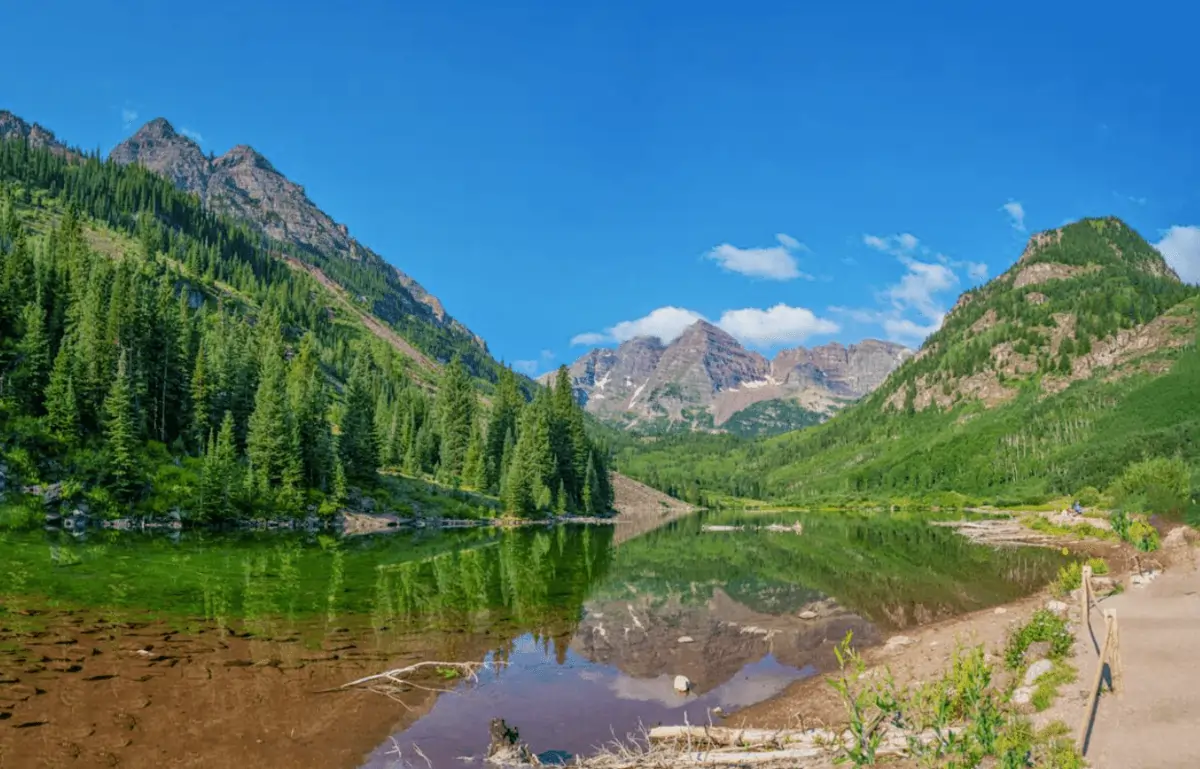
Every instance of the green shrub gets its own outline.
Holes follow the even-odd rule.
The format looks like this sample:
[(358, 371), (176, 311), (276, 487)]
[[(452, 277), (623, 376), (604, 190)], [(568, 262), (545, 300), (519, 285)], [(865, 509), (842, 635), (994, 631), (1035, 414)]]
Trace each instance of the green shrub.
[(1067, 595), (1072, 591), (1079, 588), (1082, 583), (1082, 568), (1080, 562), (1072, 562), (1060, 568), (1056, 579), (1051, 588), (1052, 592), (1057, 596), (1061, 597)]
[(1182, 512), (1189, 503), (1191, 488), (1190, 470), (1182, 458), (1165, 459), (1160, 457), (1146, 460), (1130, 465), (1112, 486), (1110, 492), (1116, 506), (1128, 510), (1139, 510), (1152, 513)]
[(1106, 561), (1102, 558), (1096, 557), (1088, 558), (1087, 564), (1091, 567), (1092, 575), (1105, 575), (1109, 573), (1109, 567)]
[(1077, 500), (1083, 507), (1092, 507), (1098, 505), (1101, 500), (1101, 494), (1095, 487), (1089, 486), (1080, 490), (1076, 495)]
[(1061, 659), (1070, 653), (1074, 639), (1067, 626), (1065, 619), (1046, 609), (1038, 609), (1027, 623), (1016, 630), (1010, 635), (1005, 652), (1005, 665), (1012, 670), (1019, 670), (1025, 663), (1025, 656), (1030, 644), (1047, 641), (1050, 645), (1050, 659)]
[(1158, 549), (1160, 545), (1158, 533), (1154, 527), (1142, 520), (1135, 520), (1130, 524), (1127, 537), (1128, 541), (1141, 552), (1151, 552)]

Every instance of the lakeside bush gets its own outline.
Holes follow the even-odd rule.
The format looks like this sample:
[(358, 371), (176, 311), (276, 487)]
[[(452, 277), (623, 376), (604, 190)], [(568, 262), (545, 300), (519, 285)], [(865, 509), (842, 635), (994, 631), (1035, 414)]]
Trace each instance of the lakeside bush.
[(1181, 457), (1167, 458), (1159, 457), (1141, 461), (1128, 466), (1122, 474), (1112, 485), (1109, 492), (1116, 507), (1127, 511), (1132, 510), (1161, 514), (1182, 512), (1189, 504), (1191, 489), (1191, 472)]

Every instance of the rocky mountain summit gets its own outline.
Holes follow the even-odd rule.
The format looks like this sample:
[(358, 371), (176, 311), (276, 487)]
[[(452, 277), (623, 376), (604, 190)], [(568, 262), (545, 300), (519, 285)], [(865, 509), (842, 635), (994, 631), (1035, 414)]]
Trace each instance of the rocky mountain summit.
[(768, 401), (785, 400), (797, 404), (803, 411), (821, 418), (875, 390), (912, 352), (896, 343), (872, 340), (846, 346), (836, 342), (812, 348), (797, 348), (780, 351), (772, 360), (747, 349), (725, 331), (701, 319), (668, 345), (653, 337), (640, 337), (628, 340), (615, 349), (595, 348), (568, 367), (579, 399), (592, 414), (636, 428), (656, 423), (685, 423), (697, 428), (719, 428), (748, 407)]
[(441, 302), (410, 277), (351, 236), (346, 226), (336, 222), (309, 199), (303, 186), (292, 181), (274, 167), (266, 157), (248, 145), (237, 145), (221, 156), (206, 155), (194, 140), (180, 133), (165, 118), (157, 118), (143, 125), (134, 135), (111, 150), (110, 160), (122, 164), (138, 164), (173, 181), (179, 188), (195, 193), (212, 210), (242, 219), (272, 239), (294, 246), (311, 268), (325, 269), (331, 278), (356, 294), (355, 286), (340, 278), (348, 273), (339, 262), (350, 261), (380, 275), (388, 288), (379, 296), (361, 298), (370, 302), (370, 309), (391, 324), (402, 323), (407, 315), (471, 338), (484, 351), (485, 343), (447, 313)]
[(69, 152), (68, 148), (61, 142), (57, 138), (53, 132), (37, 123), (29, 123), (18, 116), (6, 110), (0, 110), (0, 140), (26, 139), (32, 148), (47, 148), (56, 153), (65, 153)]

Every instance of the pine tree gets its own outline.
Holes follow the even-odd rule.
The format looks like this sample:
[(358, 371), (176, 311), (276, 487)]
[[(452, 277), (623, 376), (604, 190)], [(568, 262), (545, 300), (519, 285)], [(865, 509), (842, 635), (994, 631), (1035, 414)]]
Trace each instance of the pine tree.
[(107, 468), (111, 486), (119, 499), (129, 500), (133, 497), (139, 480), (137, 450), (136, 418), (126, 352), (122, 350), (119, 356), (117, 371), (104, 404), (105, 420), (104, 425), (105, 431)]
[(506, 441), (514, 438), (521, 409), (525, 402), (520, 392), (515, 374), (508, 368), (501, 372), (486, 433), (485, 455), (486, 487), (490, 490), (497, 490), (501, 488), (501, 480), (507, 465), (504, 455)]
[(486, 490), (487, 484), (484, 457), (484, 437), (477, 420), (472, 425), (470, 438), (464, 462), (463, 477), (463, 482), (467, 487), (477, 490)]
[(210, 435), (201, 476), (202, 506), (207, 517), (213, 520), (224, 520), (233, 518), (236, 514), (235, 500), (239, 486), (237, 454), (235, 439), (234, 419), (231, 412), (226, 411), (222, 420), (220, 431), (214, 440)]
[(55, 358), (54, 364), (46, 390), (46, 399), (47, 421), (51, 434), (67, 445), (73, 445), (78, 438), (79, 430), (79, 412), (71, 372), (72, 354), (65, 339)]
[(315, 340), (311, 334), (306, 334), (301, 342), (298, 354), (291, 363), (287, 377), (287, 387), (291, 410), (294, 416), (300, 449), (303, 478), (306, 485), (315, 488), (323, 489), (327, 487), (332, 465), (332, 438), (327, 417), (328, 398), (320, 369)]
[(340, 427), (339, 448), (344, 470), (348, 479), (359, 482), (369, 482), (375, 478), (378, 458), (378, 440), (375, 432), (374, 401), (371, 395), (369, 353), (363, 348), (356, 358), (345, 393), (345, 404)]
[(190, 384), (190, 392), (192, 408), (192, 418), (191, 435), (192, 445), (198, 450), (202, 449), (212, 429), (212, 389), (210, 384), (205, 346), (202, 342), (197, 352)]
[(260, 484), (264, 487), (279, 486), (292, 477), (301, 463), (286, 388), (286, 372), (279, 340), (268, 326), (253, 412), (250, 417), (247, 436), (247, 456)]
[(445, 369), (439, 385), (435, 406), (438, 433), (440, 437), (438, 476), (445, 482), (455, 484), (461, 481), (476, 408), (476, 395), (465, 367), (457, 355)]
[(13, 380), (14, 391), (27, 410), (36, 413), (40, 411), (44, 398), (44, 393), (50, 371), (50, 347), (46, 332), (44, 313), (38, 302), (28, 302), (21, 311), (21, 322), (24, 332), (17, 346), (18, 364)]

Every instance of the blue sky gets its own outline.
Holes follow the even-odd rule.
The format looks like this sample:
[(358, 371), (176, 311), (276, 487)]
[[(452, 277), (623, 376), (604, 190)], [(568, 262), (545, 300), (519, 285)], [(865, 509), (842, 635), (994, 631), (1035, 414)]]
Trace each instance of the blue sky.
[(576, 357), (590, 344), (647, 332), (670, 336), (695, 317), (706, 316), (757, 349), (883, 336), (916, 344), (964, 289), (1004, 270), (1018, 256), (1029, 232), (1088, 215), (1120, 215), (1162, 248), (1194, 280), (1200, 280), (1200, 98), (1194, 52), (1200, 10), (1183, 3), (964, 3), (626, 2), (401, 3), (366, 0), (339, 7), (307, 0), (284, 4), (218, 0), (192, 4), (41, 1), (4, 9), (6, 66), (0, 72), (0, 106), (48, 126), (71, 144), (109, 149), (147, 119), (163, 115), (219, 155), (237, 143), (251, 143), (361, 240), (423, 283), (502, 357), (534, 373)]

